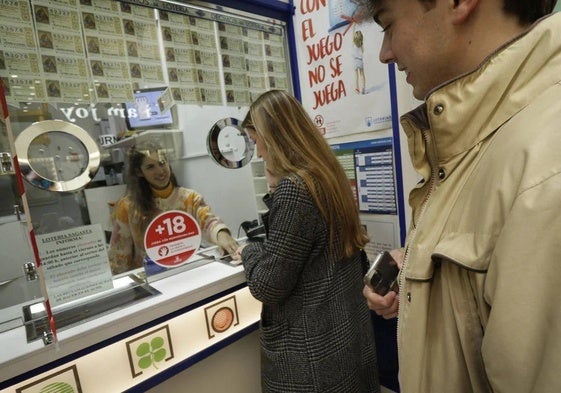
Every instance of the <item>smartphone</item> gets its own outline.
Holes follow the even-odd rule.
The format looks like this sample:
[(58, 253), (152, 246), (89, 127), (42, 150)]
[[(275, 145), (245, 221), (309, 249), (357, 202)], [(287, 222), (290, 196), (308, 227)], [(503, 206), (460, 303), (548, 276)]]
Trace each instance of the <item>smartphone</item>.
[(399, 268), (397, 263), (388, 251), (377, 254), (377, 255), (364, 277), (364, 283), (371, 288), (379, 295), (383, 296), (389, 292), (396, 289), (398, 285), (398, 280)]

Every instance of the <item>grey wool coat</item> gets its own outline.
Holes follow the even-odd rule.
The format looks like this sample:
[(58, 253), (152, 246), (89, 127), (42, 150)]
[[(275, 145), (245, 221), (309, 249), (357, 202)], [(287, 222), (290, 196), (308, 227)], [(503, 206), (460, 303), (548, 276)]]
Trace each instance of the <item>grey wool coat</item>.
[(242, 258), (248, 285), (253, 296), (262, 302), (261, 329), (261, 360), (262, 392), (267, 393), (309, 393), (368, 393), (380, 391), (372, 324), (370, 314), (362, 294), (362, 271), (359, 251), (354, 257), (342, 260), (336, 258), (334, 251), (342, 247), (339, 236), (335, 235), (331, 250), (328, 228), (303, 181), (297, 176), (280, 180), (271, 199), (267, 203), (270, 209), (264, 219), (267, 223), (267, 237), (265, 242), (248, 244), (242, 251)]

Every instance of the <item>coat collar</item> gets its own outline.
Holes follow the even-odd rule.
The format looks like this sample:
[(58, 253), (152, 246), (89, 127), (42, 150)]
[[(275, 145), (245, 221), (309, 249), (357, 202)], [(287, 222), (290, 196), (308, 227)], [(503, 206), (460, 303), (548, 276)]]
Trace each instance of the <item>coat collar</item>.
[(561, 13), (556, 13), (538, 21), (527, 31), (499, 48), (489, 56), (475, 70), (443, 84), (429, 93), (424, 103), (401, 118), (402, 125), (409, 140), (409, 149), (414, 166), (425, 178), (427, 174), (425, 143), (419, 131), (428, 131), (433, 142), (439, 166), (444, 166), (465, 151), (471, 148), (487, 137), (550, 86), (560, 82), (561, 76)]

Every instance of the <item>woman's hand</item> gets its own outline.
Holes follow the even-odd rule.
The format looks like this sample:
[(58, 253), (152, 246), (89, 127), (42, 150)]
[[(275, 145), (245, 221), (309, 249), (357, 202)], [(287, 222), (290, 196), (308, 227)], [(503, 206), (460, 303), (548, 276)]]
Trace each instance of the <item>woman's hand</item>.
[(237, 249), (232, 257), (235, 260), (240, 260), (241, 262), (241, 255), (243, 250), (247, 244), (247, 243), (237, 248)]
[(236, 240), (230, 235), (229, 231), (225, 230), (220, 230), (217, 235), (217, 244), (220, 249), (224, 254), (229, 255), (233, 255), (236, 251), (239, 246)]

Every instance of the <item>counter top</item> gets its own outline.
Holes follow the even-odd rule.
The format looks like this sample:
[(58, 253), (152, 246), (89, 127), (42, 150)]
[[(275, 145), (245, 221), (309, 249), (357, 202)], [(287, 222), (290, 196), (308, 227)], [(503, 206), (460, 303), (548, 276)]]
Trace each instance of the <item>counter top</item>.
[(80, 351), (87, 353), (89, 347), (103, 345), (132, 330), (218, 294), (245, 283), (245, 277), (242, 266), (232, 266), (222, 262), (211, 261), (203, 265), (163, 278), (149, 284), (162, 294), (149, 297), (70, 327), (57, 331), (58, 343), (45, 346), (42, 339), (27, 343), (25, 327), (19, 327), (0, 334), (0, 384), (51, 362), (56, 361)]

